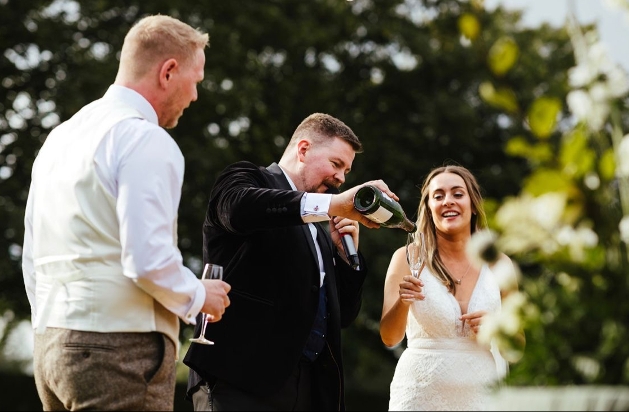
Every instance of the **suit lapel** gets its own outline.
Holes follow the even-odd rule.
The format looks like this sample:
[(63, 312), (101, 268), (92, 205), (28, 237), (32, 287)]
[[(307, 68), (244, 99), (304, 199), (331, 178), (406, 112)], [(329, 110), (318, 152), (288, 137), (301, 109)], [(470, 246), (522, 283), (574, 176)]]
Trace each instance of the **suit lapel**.
[(304, 236), (306, 236), (307, 242), (315, 263), (315, 264), (318, 269), (319, 264), (318, 262), (318, 258), (315, 245), (312, 236), (309, 225), (307, 224), (301, 226), (304, 233)]
[[(282, 170), (277, 163), (273, 163), (266, 168), (271, 175), (273, 182), (272, 184), (275, 188), (289, 190), (294, 190), (291, 186), (287, 179)], [(314, 263), (318, 269), (319, 266), (318, 259), (316, 250), (310, 229), (309, 224), (301, 225), (301, 229), (305, 237), (312, 256), (313, 255)], [(316, 230), (321, 230), (318, 226)]]

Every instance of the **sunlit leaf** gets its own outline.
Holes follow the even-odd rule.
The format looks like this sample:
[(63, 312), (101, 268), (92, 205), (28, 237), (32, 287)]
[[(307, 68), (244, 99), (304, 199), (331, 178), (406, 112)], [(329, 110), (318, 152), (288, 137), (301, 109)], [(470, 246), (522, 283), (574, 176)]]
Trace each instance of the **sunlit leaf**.
[(535, 196), (550, 192), (567, 192), (572, 184), (571, 180), (569, 179), (559, 171), (551, 169), (543, 169), (541, 168), (534, 171), (525, 181), (523, 191)]
[(588, 145), (588, 139), (581, 129), (577, 129), (571, 133), (567, 134), (564, 138), (560, 149), (559, 158), (561, 164), (564, 172), (573, 177), (579, 177), (594, 169), (596, 158), (596, 154)]
[(477, 38), (480, 32), (480, 23), (477, 17), (472, 14), (468, 13), (464, 13), (459, 17), (458, 22), (457, 21), (459, 30), (464, 36), (473, 41)]
[(483, 100), (492, 106), (506, 111), (512, 113), (516, 113), (519, 109), (515, 93), (509, 88), (500, 88), (496, 89), (491, 82), (484, 82), (479, 85), (479, 94)]
[(600, 175), (603, 179), (608, 180), (612, 180), (615, 176), (615, 155), (613, 149), (609, 147), (601, 156), (598, 166)]
[(508, 141), (505, 147), (505, 152), (512, 156), (520, 156), (536, 163), (540, 163), (548, 161), (552, 159), (554, 155), (552, 147), (549, 144), (545, 143), (530, 144), (524, 136), (515, 136)]
[(558, 116), (561, 110), (562, 105), (559, 99), (552, 97), (540, 97), (533, 102), (530, 107), (528, 112), (527, 119), (532, 132), (539, 138), (541, 139), (549, 137), (556, 127)]
[(513, 156), (528, 157), (530, 150), (531, 150), (531, 146), (526, 139), (522, 136), (516, 136), (510, 139), (509, 139), (505, 147), (505, 151), (508, 155)]
[(493, 44), (489, 51), (488, 58), (488, 64), (492, 72), (498, 76), (502, 76), (510, 70), (516, 62), (519, 55), (519, 47), (513, 39), (509, 37), (502, 37)]

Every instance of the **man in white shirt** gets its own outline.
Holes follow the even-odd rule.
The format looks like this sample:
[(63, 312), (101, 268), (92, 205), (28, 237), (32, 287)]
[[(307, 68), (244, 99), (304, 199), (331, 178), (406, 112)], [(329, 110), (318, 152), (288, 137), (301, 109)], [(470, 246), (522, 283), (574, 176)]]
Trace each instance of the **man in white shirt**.
[(197, 84), (204, 79), (205, 51), (210, 36), (174, 18), (157, 15), (143, 18), (133, 26), (124, 39), (117, 78), (103, 97), (87, 105), (71, 118), (50, 132), (35, 161), (25, 215), (23, 274), (35, 329), (34, 371), (37, 388), (44, 410), (98, 409), (103, 410), (173, 410), (175, 384), (175, 362), (178, 352), (179, 319), (194, 324), (198, 312), (209, 313), (212, 322), (220, 320), (229, 302), (230, 285), (220, 280), (199, 280), (183, 263), (176, 241), (178, 208), (184, 171), (184, 159), (178, 146), (164, 128), (173, 128), (188, 105), (197, 99)]

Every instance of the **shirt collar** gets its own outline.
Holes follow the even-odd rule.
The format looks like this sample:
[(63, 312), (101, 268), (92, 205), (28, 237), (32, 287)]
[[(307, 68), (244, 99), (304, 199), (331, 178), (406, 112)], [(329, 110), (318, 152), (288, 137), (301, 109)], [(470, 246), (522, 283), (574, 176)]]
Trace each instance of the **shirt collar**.
[(123, 86), (111, 84), (104, 96), (106, 98), (110, 98), (118, 100), (122, 100), (127, 104), (137, 110), (143, 115), (145, 119), (157, 125), (159, 125), (157, 114), (152, 106), (144, 96), (134, 90)]
[(292, 189), (296, 191), (297, 189), (295, 185), (289, 176), (283, 168), (278, 164), (278, 165), (282, 171), (284, 175), (288, 181)]

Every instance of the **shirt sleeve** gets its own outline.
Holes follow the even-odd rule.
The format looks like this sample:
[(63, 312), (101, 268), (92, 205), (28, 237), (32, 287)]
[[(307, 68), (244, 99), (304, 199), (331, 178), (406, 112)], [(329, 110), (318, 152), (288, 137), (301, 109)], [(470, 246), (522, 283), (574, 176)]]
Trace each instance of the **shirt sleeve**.
[(32, 190), (29, 190), (25, 213), (24, 224), (25, 225), (24, 238), (22, 252), (22, 267), (24, 282), (28, 300), (31, 308), (31, 321), (34, 326), (37, 313), (35, 293), (36, 289), (36, 278), (34, 266), (32, 244), (32, 234), (33, 230), (32, 221), (33, 200), (32, 195)]
[(193, 324), (205, 301), (205, 289), (195, 274), (183, 265), (183, 258), (177, 246), (177, 217), (184, 172), (184, 158), (178, 146), (165, 130), (144, 120), (128, 119), (116, 125), (102, 145), (97, 156), (97, 169), (105, 185), (116, 198), (116, 210), (120, 228), (123, 273), (166, 308), (181, 318), (184, 322)]
[(301, 212), (302, 218), (305, 223), (311, 223), (315, 222), (328, 221), (330, 218), (328, 214), (332, 196), (331, 194), (317, 193), (305, 193), (301, 200)]

